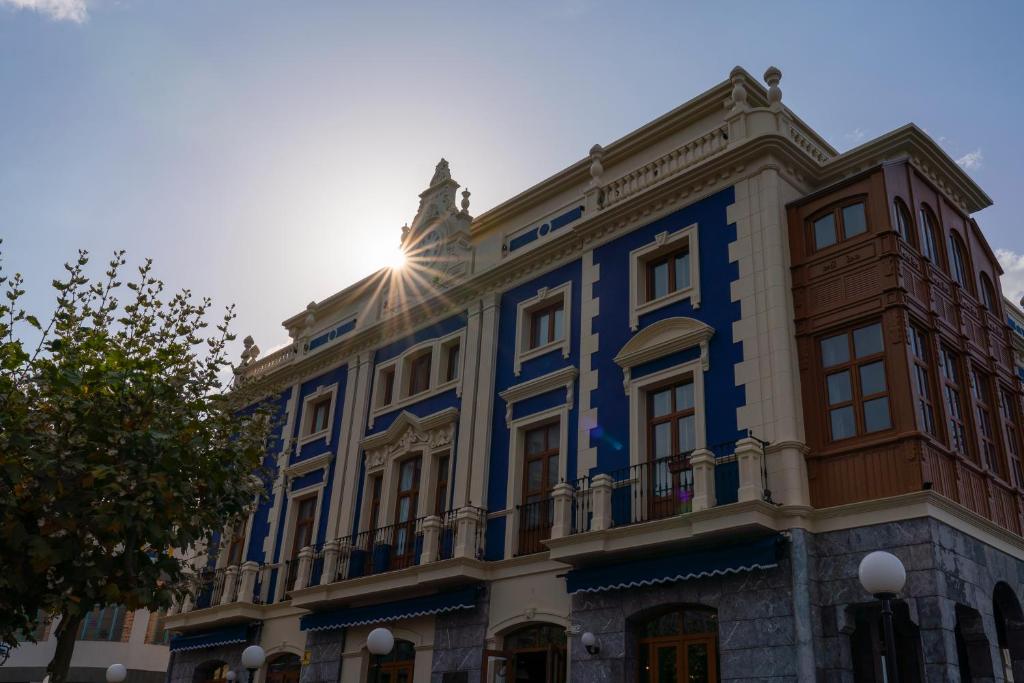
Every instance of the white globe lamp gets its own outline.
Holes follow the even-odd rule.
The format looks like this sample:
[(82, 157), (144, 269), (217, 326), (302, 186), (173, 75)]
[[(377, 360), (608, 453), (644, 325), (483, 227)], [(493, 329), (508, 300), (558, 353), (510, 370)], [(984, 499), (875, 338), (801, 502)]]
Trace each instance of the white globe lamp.
[(865, 556), (860, 563), (858, 573), (860, 582), (867, 592), (877, 597), (885, 596), (892, 597), (899, 593), (904, 587), (906, 580), (906, 571), (902, 562), (894, 554), (883, 551), (874, 551)]
[(228, 671), (226, 675), (226, 679), (229, 683), (233, 683), (236, 679), (237, 675), (234, 671)]
[(109, 666), (106, 670), (105, 676), (107, 683), (123, 683), (127, 677), (127, 668), (122, 664), (116, 663)]
[(366, 644), (369, 651), (372, 655), (382, 656), (390, 654), (394, 646), (394, 637), (392, 633), (389, 629), (382, 627), (377, 627), (368, 634)]

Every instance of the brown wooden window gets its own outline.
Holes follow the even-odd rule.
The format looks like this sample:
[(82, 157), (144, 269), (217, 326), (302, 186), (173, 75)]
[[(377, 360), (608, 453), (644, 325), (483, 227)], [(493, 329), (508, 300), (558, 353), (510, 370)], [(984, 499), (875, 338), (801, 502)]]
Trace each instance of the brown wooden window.
[(1005, 477), (1000, 461), (997, 439), (993, 422), (992, 413), (991, 382), (989, 376), (973, 367), (971, 373), (971, 389), (977, 419), (978, 435), (981, 453), (989, 470), (998, 476)]
[(517, 554), (521, 555), (544, 551), (541, 541), (548, 539), (553, 521), (553, 505), (550, 495), (559, 478), (560, 442), (560, 425), (558, 422), (527, 430), (525, 435), (522, 505), (519, 514), (519, 538)]
[(834, 207), (812, 219), (810, 223), (811, 235), (815, 249), (819, 250), (832, 246), (841, 241), (862, 234), (867, 231), (867, 224), (865, 206), (863, 198)]
[(535, 310), (530, 313), (530, 327), (529, 348), (534, 349), (564, 338), (564, 302), (560, 298), (557, 302)]
[(936, 227), (937, 225), (931, 210), (927, 205), (922, 205), (920, 212), (921, 238), (920, 249), (923, 256), (927, 259), (931, 261), (937, 266), (941, 266), (939, 255), (937, 235)]
[(382, 371), (380, 375), (380, 396), (379, 405), (383, 406), (391, 404), (394, 397), (395, 369), (393, 366)]
[(896, 230), (904, 240), (912, 245), (916, 246), (916, 241), (914, 233), (913, 219), (909, 210), (902, 200), (896, 199), (894, 204), (896, 219)]
[(1024, 472), (1021, 465), (1021, 450), (1017, 402), (1013, 391), (1006, 388), (1001, 388), (999, 393), (1000, 409), (1012, 480), (1017, 487), (1024, 487)]
[(691, 269), (689, 245), (670, 253), (653, 257), (645, 262), (646, 280), (646, 301), (653, 301), (675, 292), (689, 288), (691, 284)]
[(948, 348), (943, 346), (941, 368), (944, 398), (949, 436), (949, 447), (960, 454), (969, 455), (966, 438), (965, 418), (962, 403), (962, 372), (960, 365), (959, 357)]
[(294, 527), (292, 546), (292, 558), (297, 557), (301, 549), (312, 544), (314, 531), (317, 496), (311, 496), (298, 501)]
[(689, 502), (692, 498), (693, 488), (692, 470), (688, 466), (688, 456), (696, 447), (696, 418), (694, 385), (691, 377), (647, 392), (647, 428), (649, 472), (645, 485), (649, 490), (647, 510), (650, 519), (663, 518), (689, 511)]
[(307, 434), (315, 434), (324, 431), (328, 428), (328, 423), (331, 405), (331, 398), (328, 397), (314, 401), (310, 407), (310, 419)]
[(873, 433), (891, 428), (891, 422), (881, 323), (875, 323), (820, 340), (821, 363), (825, 373), (825, 390), (828, 408), (829, 433), (832, 441), (837, 441), (861, 434)]
[(399, 463), (398, 486), (395, 507), (395, 528), (392, 549), (392, 568), (401, 568), (414, 564), (417, 513), (419, 500), (421, 467), (422, 458), (418, 456)]
[(916, 324), (911, 324), (908, 328), (908, 333), (912, 362), (911, 372), (918, 426), (922, 431), (937, 437), (938, 433), (936, 426), (930, 374), (931, 364), (930, 360), (931, 355), (926, 334)]
[(985, 273), (981, 273), (979, 278), (980, 282), (981, 299), (983, 304), (987, 310), (995, 315), (999, 315), (1000, 306), (995, 291), (992, 281)]
[(440, 516), (447, 510), (447, 500), (449, 481), (449, 474), (450, 458), (448, 454), (438, 456), (435, 484), (434, 514)]
[(369, 513), (370, 528), (377, 528), (380, 524), (379, 514), (382, 497), (383, 479), (381, 475), (376, 475), (371, 478), (369, 489), (371, 493)]
[(411, 360), (409, 367), (410, 373), (408, 388), (408, 395), (412, 396), (427, 391), (430, 387), (431, 357), (431, 353), (427, 352), (420, 355)]
[(245, 523), (239, 523), (230, 533), (231, 536), (228, 547), (227, 566), (236, 566), (241, 564), (242, 560), (242, 553), (245, 542)]
[(445, 356), (445, 381), (453, 381), (458, 377), (460, 356), (460, 346), (459, 342), (453, 342), (446, 347)]
[(951, 231), (949, 240), (950, 258), (952, 270), (952, 274), (957, 283), (967, 290), (973, 293), (972, 279), (968, 260), (963, 242), (956, 233)]

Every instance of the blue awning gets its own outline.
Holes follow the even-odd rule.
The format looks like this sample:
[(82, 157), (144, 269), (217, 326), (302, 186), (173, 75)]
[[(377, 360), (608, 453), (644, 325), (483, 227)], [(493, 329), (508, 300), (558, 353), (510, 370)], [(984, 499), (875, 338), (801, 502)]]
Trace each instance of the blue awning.
[(781, 535), (774, 535), (760, 540), (677, 553), (672, 555), (612, 565), (572, 570), (567, 575), (567, 588), (569, 593), (594, 592), (646, 586), (689, 579), (736, 573), (777, 566)]
[(248, 642), (249, 636), (249, 626), (245, 624), (237, 624), (210, 631), (192, 635), (171, 637), (169, 647), (171, 652), (186, 651), (215, 647), (223, 645)]
[(352, 626), (394, 621), (421, 616), (472, 608), (476, 606), (480, 588), (475, 586), (471, 588), (367, 606), (346, 608), (303, 616), (300, 621), (300, 629), (304, 631), (316, 631), (345, 628)]

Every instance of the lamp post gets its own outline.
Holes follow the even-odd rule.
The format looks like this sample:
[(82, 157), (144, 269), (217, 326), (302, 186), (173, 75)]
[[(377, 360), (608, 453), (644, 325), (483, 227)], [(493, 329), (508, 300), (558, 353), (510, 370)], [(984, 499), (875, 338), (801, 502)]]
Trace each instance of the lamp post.
[(127, 668), (122, 664), (116, 663), (109, 666), (106, 670), (105, 676), (107, 683), (123, 683), (127, 676)]
[(394, 646), (394, 637), (392, 633), (389, 629), (383, 627), (379, 627), (374, 629), (368, 634), (366, 644), (367, 648), (371, 655), (378, 658), (375, 663), (373, 668), (374, 674), (373, 679), (374, 683), (378, 682), (380, 664), (379, 657), (385, 656), (391, 653)]
[(858, 573), (859, 579), (864, 589), (881, 601), (883, 626), (886, 654), (885, 659), (888, 683), (899, 683), (895, 652), (895, 640), (893, 619), (892, 602), (905, 585), (906, 573), (903, 563), (893, 554), (883, 551), (874, 551), (865, 556), (860, 563)]
[(241, 663), (249, 672), (248, 683), (255, 683), (255, 678), (257, 670), (261, 667), (266, 657), (264, 649), (258, 645), (251, 645), (244, 650), (241, 656)]

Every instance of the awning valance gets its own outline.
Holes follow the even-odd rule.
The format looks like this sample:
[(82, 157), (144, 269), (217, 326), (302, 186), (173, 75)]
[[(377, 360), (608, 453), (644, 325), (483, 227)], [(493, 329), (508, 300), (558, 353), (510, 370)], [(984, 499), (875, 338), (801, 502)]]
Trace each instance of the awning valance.
[(347, 608), (337, 610), (306, 615), (301, 618), (300, 627), (302, 631), (316, 631), (345, 628), (352, 626), (386, 622), (465, 609), (471, 609), (476, 606), (480, 587), (474, 586), (469, 588), (373, 605)]
[(169, 644), (170, 651), (174, 652), (195, 650), (215, 647), (223, 645), (248, 642), (249, 636), (249, 624), (237, 624), (202, 633), (172, 637)]
[(778, 547), (783, 537), (778, 534), (752, 541), (689, 551), (678, 552), (668, 556), (604, 566), (572, 570), (567, 574), (567, 588), (569, 593), (596, 592), (646, 586), (689, 579), (728, 574), (775, 567), (778, 561)]

